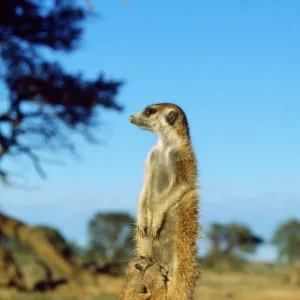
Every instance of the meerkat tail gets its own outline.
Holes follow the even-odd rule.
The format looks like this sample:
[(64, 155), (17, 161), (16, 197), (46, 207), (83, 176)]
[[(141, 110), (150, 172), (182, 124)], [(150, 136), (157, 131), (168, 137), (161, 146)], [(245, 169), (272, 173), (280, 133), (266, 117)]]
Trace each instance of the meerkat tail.
[(197, 259), (197, 250), (198, 252), (197, 240), (199, 237), (199, 232), (200, 226), (198, 222), (198, 218), (199, 214), (198, 209), (198, 197), (196, 191), (193, 191), (182, 198), (179, 205), (178, 221), (176, 225), (176, 235), (177, 235), (175, 248), (172, 278), (168, 287), (168, 300), (193, 300), (195, 296), (195, 288), (199, 278), (200, 274)]

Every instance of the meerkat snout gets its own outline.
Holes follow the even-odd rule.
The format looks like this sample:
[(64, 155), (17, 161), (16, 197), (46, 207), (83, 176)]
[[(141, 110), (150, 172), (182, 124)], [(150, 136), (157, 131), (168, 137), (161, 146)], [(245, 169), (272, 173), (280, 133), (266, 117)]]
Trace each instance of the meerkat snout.
[(151, 124), (145, 117), (142, 113), (143, 112), (139, 112), (139, 113), (134, 114), (129, 117), (129, 122), (135, 125), (139, 128), (147, 130), (151, 130)]
[(141, 121), (138, 115), (139, 114), (132, 114), (134, 115), (130, 115), (129, 118), (129, 122), (133, 124), (138, 126)]

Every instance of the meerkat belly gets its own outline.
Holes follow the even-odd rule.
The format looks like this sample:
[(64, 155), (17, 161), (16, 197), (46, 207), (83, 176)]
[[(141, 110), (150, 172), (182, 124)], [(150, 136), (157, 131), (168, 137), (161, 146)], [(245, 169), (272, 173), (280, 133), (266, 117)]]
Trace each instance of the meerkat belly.
[(163, 168), (159, 168), (156, 173), (154, 177), (153, 187), (154, 197), (155, 201), (159, 201), (160, 196), (161, 196), (168, 186), (169, 182), (170, 182), (167, 171)]
[(161, 231), (159, 240), (153, 242), (153, 257), (156, 261), (160, 261), (167, 264), (172, 268), (172, 266), (174, 250), (176, 235), (176, 222), (177, 220), (176, 215), (175, 208), (171, 208), (166, 214), (164, 222), (162, 231)]

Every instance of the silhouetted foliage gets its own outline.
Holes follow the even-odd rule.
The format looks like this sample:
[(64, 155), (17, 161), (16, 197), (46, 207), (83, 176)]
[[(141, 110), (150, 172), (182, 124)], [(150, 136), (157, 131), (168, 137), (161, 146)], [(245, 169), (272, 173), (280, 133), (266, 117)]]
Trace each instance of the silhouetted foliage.
[(107, 258), (111, 261), (122, 258), (126, 258), (132, 255), (134, 245), (132, 236), (134, 221), (135, 221), (129, 214), (120, 212), (114, 212), (112, 213), (98, 213), (90, 220), (88, 225), (89, 241), (89, 251), (90, 255), (100, 254)]
[(78, 45), (83, 33), (83, 23), (88, 16), (87, 12), (70, 0), (51, 0), (47, 2), (28, 0), (2, 0), (0, 12), (0, 79), (7, 88), (8, 95), (7, 99), (1, 99), (0, 106), (0, 176), (5, 183), (8, 179), (8, 172), (3, 166), (3, 159), (9, 155), (14, 156), (26, 155), (32, 162), (40, 175), (44, 175), (40, 162), (42, 152), (46, 150), (68, 149), (74, 151), (74, 145), (70, 136), (71, 132), (78, 132), (91, 141), (91, 129), (97, 124), (95, 117), (99, 107), (121, 111), (122, 107), (117, 103), (115, 97), (118, 93), (121, 81), (105, 80), (102, 74), (94, 80), (87, 80), (80, 74), (71, 74), (65, 71), (59, 63), (45, 58), (42, 49), (47, 48), (55, 51), (72, 52)]

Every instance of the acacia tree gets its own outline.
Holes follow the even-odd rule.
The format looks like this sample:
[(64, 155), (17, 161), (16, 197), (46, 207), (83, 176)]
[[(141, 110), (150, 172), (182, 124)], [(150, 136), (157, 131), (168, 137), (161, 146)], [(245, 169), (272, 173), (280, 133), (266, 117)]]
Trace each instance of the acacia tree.
[(278, 248), (278, 258), (286, 260), (289, 264), (291, 269), (290, 278), (290, 282), (293, 284), (298, 283), (300, 270), (297, 270), (297, 263), (300, 259), (300, 220), (294, 219), (290, 219), (285, 222), (279, 225), (274, 234), (272, 239), (272, 243)]
[[(1, 95), (0, 104), (0, 178), (4, 184), (12, 183), (11, 173), (5, 166), (6, 160), (21, 156), (25, 156), (32, 162), (36, 170), (41, 176), (45, 175), (43, 164), (45, 154), (64, 149), (73, 150), (75, 146), (72, 140), (73, 134), (79, 134), (91, 141), (91, 130), (97, 126), (96, 118), (100, 109), (110, 109), (121, 112), (122, 106), (115, 100), (122, 82), (113, 80), (106, 80), (101, 74), (93, 80), (86, 80), (82, 74), (72, 74), (66, 71), (59, 62), (51, 60), (44, 55), (44, 49), (51, 49), (53, 53), (58, 52), (70, 53), (76, 49), (83, 34), (83, 24), (89, 15), (84, 8), (77, 6), (70, 0), (55, 0), (44, 2), (29, 0), (2, 0), (0, 12), (0, 79), (7, 92), (7, 97)], [(74, 277), (78, 272), (78, 268), (59, 253), (52, 244), (43, 230), (34, 228), (0, 213), (0, 225), (1, 233), (12, 239), (16, 239), (34, 249), (47, 263), (56, 265), (68, 275)]]
[(254, 234), (252, 230), (247, 226), (243, 224), (235, 223), (224, 224), (216, 223), (211, 224), (211, 225), (207, 235), (211, 242), (211, 252), (215, 252), (222, 253), (230, 255), (234, 252), (249, 253), (254, 252), (259, 244), (262, 243), (262, 239), (258, 236)]
[(107, 258), (109, 261), (113, 261), (117, 259), (129, 258), (132, 254), (134, 246), (133, 237), (133, 226), (135, 221), (134, 218), (127, 213), (119, 212), (110, 212), (108, 213), (96, 213), (88, 223), (89, 245), (89, 251), (92, 255), (95, 254), (100, 254)]
[(216, 223), (212, 223), (207, 233), (207, 236), (211, 243), (210, 252), (208, 256), (209, 261), (212, 261), (213, 266), (218, 260), (225, 260), (228, 262), (239, 262), (239, 257), (256, 251), (258, 245), (263, 242), (262, 238), (253, 233), (253, 231), (247, 226), (243, 224), (235, 223), (224, 224)]

